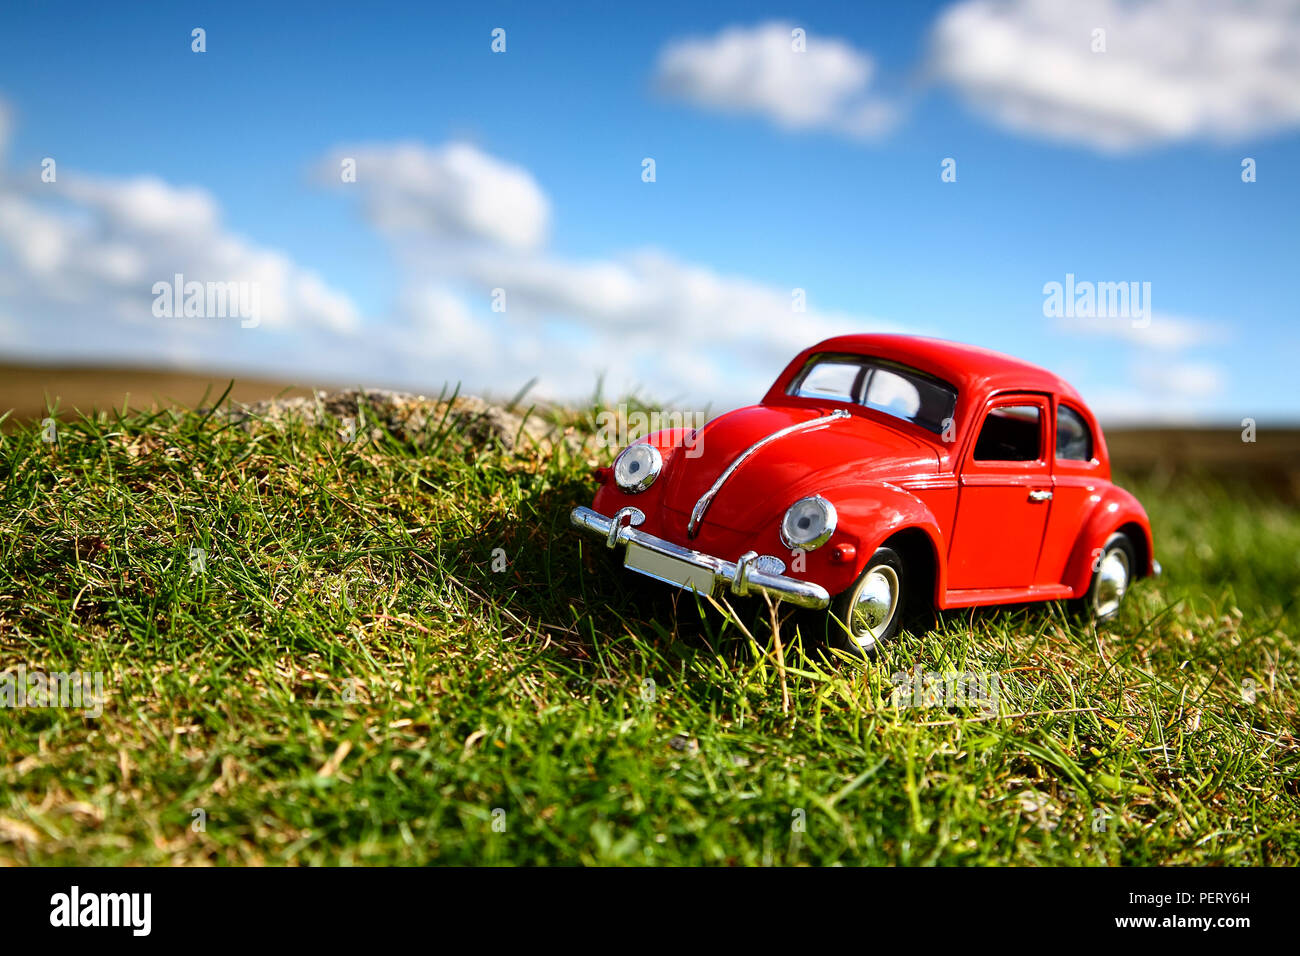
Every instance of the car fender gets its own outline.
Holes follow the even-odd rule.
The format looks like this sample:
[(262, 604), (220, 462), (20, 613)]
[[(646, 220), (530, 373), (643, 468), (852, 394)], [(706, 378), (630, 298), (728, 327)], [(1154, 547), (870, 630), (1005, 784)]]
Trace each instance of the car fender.
[(1083, 595), (1090, 585), (1097, 557), (1111, 535), (1125, 525), (1135, 525), (1140, 531), (1141, 539), (1133, 543), (1139, 550), (1137, 576), (1147, 576), (1153, 573), (1153, 545), (1148, 516), (1142, 506), (1132, 494), (1117, 486), (1111, 485), (1106, 488), (1084, 522), (1073, 547), (1063, 583), (1070, 586), (1075, 597)]
[[(601, 466), (594, 469), (593, 473), (599, 485), (593, 504), (597, 511), (611, 514), (620, 507), (631, 504), (643, 509), (657, 506), (662, 491), (663, 483), (658, 481), (647, 490), (635, 496), (628, 495), (617, 486), (613, 479), (613, 462), (625, 447), (641, 442), (652, 445), (659, 450), (663, 458), (663, 466), (666, 471), (679, 453), (692, 458), (697, 447), (696, 429), (675, 427), (656, 431), (631, 441), (616, 450), (609, 465)], [(609, 413), (602, 412), (598, 419), (598, 426), (603, 429), (607, 427), (600, 418)]]
[(946, 541), (942, 530), (930, 508), (912, 493), (887, 481), (860, 483), (825, 494), (835, 507), (838, 515), (837, 531), (831, 542), (851, 541), (857, 551), (846, 583), (851, 584), (864, 570), (875, 551), (897, 533), (915, 528), (923, 533), (929, 545), (934, 566), (934, 596), (937, 606), (946, 592)]
[[(670, 452), (680, 449), (684, 449), (688, 452), (693, 451), (695, 446), (693, 441), (696, 429), (685, 427), (672, 427), (649, 433), (639, 440), (654, 445), (667, 458)], [(635, 445), (635, 440), (627, 443)]]

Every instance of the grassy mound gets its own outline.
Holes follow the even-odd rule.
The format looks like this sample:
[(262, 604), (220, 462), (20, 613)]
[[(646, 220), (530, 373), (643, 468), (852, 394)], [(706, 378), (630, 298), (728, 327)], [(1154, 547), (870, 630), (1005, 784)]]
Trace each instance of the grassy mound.
[[(829, 666), (807, 657), (784, 614), (774, 641), (768, 607), (750, 602), (727, 613), (634, 579), (568, 530), (567, 510), (591, 499), (590, 468), (610, 457), (593, 436), (591, 410), (526, 416), (465, 402), (397, 403), (359, 397), (235, 411), (160, 411), (59, 421), (54, 443), (35, 423), (0, 433), (0, 673), (100, 675), (105, 699), (78, 707), (0, 706), (0, 862), (122, 864), (529, 863), (1300, 864), (1296, 685), (1300, 518), (1291, 506), (1221, 482), (1135, 487), (1151, 512), (1165, 578), (1136, 586), (1117, 624), (1098, 631), (1053, 604), (945, 615), (931, 633), (904, 636), (872, 663)], [(952, 702), (952, 676), (994, 681), (998, 698)]]

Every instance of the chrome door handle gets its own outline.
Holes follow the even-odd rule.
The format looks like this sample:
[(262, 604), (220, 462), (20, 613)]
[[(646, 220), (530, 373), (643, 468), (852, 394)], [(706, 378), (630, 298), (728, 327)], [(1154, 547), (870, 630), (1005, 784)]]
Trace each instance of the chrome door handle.
[(1029, 500), (1033, 502), (1044, 502), (1053, 499), (1053, 492), (1048, 490), (1031, 490), (1029, 493)]

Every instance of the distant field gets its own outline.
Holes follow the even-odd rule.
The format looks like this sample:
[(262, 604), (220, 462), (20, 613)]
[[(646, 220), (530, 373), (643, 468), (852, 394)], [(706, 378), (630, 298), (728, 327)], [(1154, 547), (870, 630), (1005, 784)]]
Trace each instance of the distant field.
[[(215, 401), (230, 382), (229, 378), (191, 374), (182, 372), (102, 368), (46, 367), (0, 364), (0, 415), (12, 410), (12, 421), (45, 418), (49, 404), (56, 404), (61, 412), (120, 409), (126, 403), (133, 408), (148, 408), (155, 404), (177, 404), (191, 408), (198, 406), (207, 390), (211, 401)], [(281, 394), (306, 395), (309, 389), (250, 378), (239, 378), (230, 396), (236, 401), (249, 402), (271, 398)]]
[(1274, 425), (1265, 422), (1258, 425), (1253, 443), (1244, 441), (1241, 427), (1223, 428), (1106, 428), (1105, 434), (1113, 462), (1119, 471), (1158, 479), (1198, 475), (1245, 483), (1293, 501), (1300, 498), (1300, 428)]
[[(945, 614), (933, 630), (903, 635), (871, 663), (827, 664), (804, 653), (792, 619), (782, 619), (777, 642), (763, 606), (704, 607), (621, 572), (604, 551), (568, 531), (567, 511), (592, 497), (591, 463), (609, 458), (590, 428), (592, 408), (551, 414), (554, 442), (531, 440), (524, 426), (497, 431), (508, 443), (432, 411), (411, 429), (370, 428), (345, 443), (338, 420), (246, 422), (216, 414), (142, 414), (62, 423), (57, 444), (43, 442), (34, 422), (0, 432), (0, 673), (99, 674), (106, 699), (97, 707), (0, 707), (0, 864), (577, 864), (1300, 864), (1299, 511), (1253, 483), (1152, 473), (1131, 483), (1150, 511), (1164, 578), (1138, 582), (1115, 624), (1099, 630), (1056, 604)], [(998, 679), (993, 706), (935, 705), (897, 691), (908, 673), (924, 681)]]

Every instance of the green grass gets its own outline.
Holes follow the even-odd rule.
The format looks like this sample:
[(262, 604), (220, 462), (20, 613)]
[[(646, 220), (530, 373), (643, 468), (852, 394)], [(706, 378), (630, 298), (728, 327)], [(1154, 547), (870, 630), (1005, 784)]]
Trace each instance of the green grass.
[[(573, 412), (566, 441), (510, 451), (472, 439), (435, 415), (415, 445), (385, 435), (348, 445), (331, 430), (298, 424), (243, 428), (216, 414), (161, 412), (62, 421), (57, 445), (42, 442), (38, 426), (12, 426), (0, 439), (0, 670), (104, 672), (108, 698), (98, 719), (67, 708), (0, 709), (0, 863), (193, 864), (575, 863), (678, 864), (1300, 864), (1296, 606), (1300, 519), (1291, 505), (1205, 482), (1135, 488), (1149, 508), (1166, 577), (1136, 587), (1117, 623), (1099, 631), (1055, 605), (947, 614), (929, 634), (902, 636), (875, 663), (827, 665), (805, 657), (786, 620), (777, 652), (764, 606), (747, 604), (731, 617), (632, 578), (568, 531), (567, 510), (590, 499), (589, 467), (608, 458)], [(893, 675), (919, 665), (923, 671), (998, 675), (999, 717), (973, 709), (893, 706)], [(191, 571), (191, 548), (206, 552), (204, 571)]]

